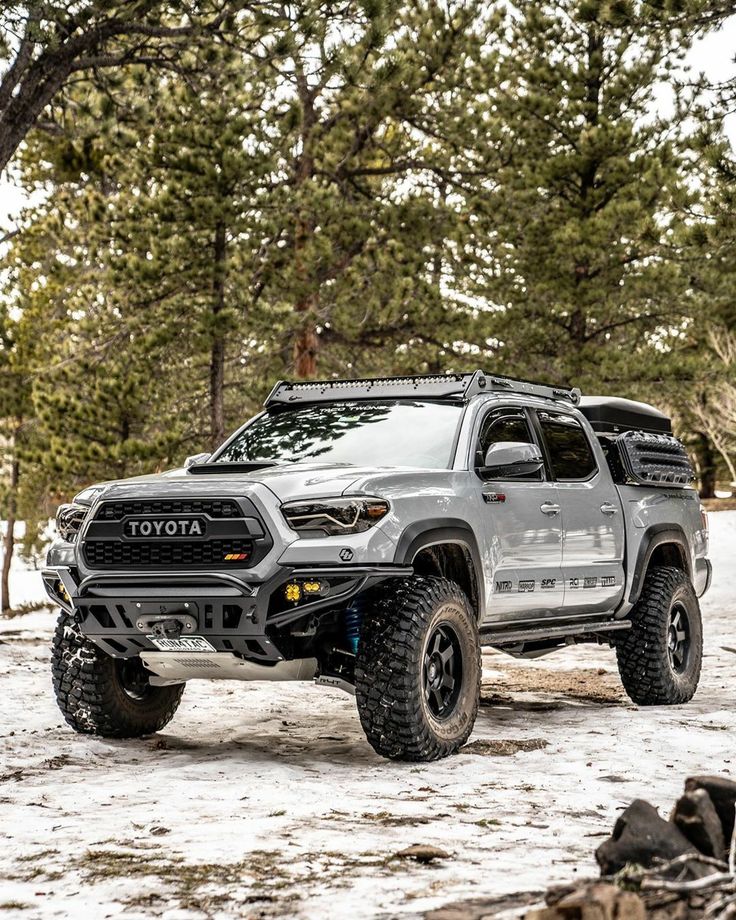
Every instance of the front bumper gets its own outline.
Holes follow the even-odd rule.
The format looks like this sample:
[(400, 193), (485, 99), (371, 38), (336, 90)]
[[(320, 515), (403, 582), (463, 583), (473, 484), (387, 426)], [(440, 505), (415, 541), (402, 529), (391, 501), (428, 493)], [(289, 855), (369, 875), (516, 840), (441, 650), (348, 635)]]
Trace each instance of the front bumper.
[[(196, 620), (195, 635), (204, 637), (219, 652), (231, 652), (249, 661), (268, 663), (281, 661), (288, 657), (288, 643), (280, 641), (292, 625), (308, 619), (319, 620), (320, 616), (347, 605), (351, 598), (386, 579), (411, 574), (412, 568), (392, 565), (343, 566), (338, 568), (319, 566), (307, 568), (283, 566), (265, 582), (250, 582), (230, 573), (193, 573), (189, 572), (113, 573), (95, 574), (81, 579), (73, 567), (59, 566), (45, 568), (42, 575), (47, 594), (75, 618), (83, 634), (112, 657), (124, 658), (158, 650), (151, 638), (150, 622), (152, 618), (187, 616)], [(289, 605), (284, 599), (284, 588), (289, 582), (316, 578), (330, 583), (329, 594)]]

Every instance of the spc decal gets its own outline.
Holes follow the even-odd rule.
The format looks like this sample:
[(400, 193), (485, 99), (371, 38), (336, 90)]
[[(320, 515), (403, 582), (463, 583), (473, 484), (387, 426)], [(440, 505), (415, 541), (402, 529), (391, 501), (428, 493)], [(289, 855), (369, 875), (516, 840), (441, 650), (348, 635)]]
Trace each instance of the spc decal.
[(551, 589), (555, 589), (557, 582), (557, 578), (546, 578), (541, 580), (541, 590)]
[(535, 580), (520, 580), (518, 586), (518, 592), (533, 592), (535, 589)]

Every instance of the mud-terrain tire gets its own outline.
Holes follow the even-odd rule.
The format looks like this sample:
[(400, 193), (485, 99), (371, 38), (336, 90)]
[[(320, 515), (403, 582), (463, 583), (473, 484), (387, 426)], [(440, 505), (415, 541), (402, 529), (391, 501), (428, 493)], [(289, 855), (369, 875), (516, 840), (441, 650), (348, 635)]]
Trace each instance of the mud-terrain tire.
[(147, 672), (138, 658), (117, 659), (108, 655), (83, 636), (71, 617), (63, 611), (59, 617), (54, 635), (52, 651), (52, 676), (57, 702), (67, 723), (77, 732), (112, 738), (127, 738), (138, 737), (158, 731), (169, 722), (177, 710), (185, 684), (153, 688), (148, 681)]
[(403, 580), (392, 581), (376, 592), (363, 619), (356, 661), (356, 697), (359, 716), (368, 741), (377, 753), (394, 760), (425, 762), (435, 760), (451, 754), (467, 741), (476, 719), (480, 691), (481, 661), (477, 622), (467, 597), (457, 584), (442, 578), (414, 576)]
[(702, 621), (697, 597), (687, 575), (677, 567), (657, 566), (648, 571), (640, 598), (631, 612), (632, 627), (616, 643), (618, 667), (625, 690), (632, 701), (641, 706), (682, 704), (691, 700), (698, 686), (702, 663), (703, 641)]

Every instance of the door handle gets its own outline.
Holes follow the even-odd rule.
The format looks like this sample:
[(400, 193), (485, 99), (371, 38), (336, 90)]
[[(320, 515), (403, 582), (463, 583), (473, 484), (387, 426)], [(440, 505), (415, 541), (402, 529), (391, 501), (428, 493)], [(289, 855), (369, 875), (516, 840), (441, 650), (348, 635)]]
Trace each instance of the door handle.
[(543, 513), (549, 516), (554, 516), (560, 512), (560, 505), (558, 504), (547, 501), (541, 504), (540, 509)]
[(609, 502), (604, 502), (600, 507), (601, 513), (608, 515), (613, 515), (618, 511), (617, 507), (613, 503)]

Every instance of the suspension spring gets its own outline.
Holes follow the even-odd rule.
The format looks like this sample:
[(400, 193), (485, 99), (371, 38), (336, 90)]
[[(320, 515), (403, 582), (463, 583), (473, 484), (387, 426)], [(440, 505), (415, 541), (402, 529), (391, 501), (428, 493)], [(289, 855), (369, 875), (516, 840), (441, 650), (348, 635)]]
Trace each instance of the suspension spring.
[(344, 631), (344, 635), (348, 650), (357, 655), (360, 630), (364, 612), (364, 601), (360, 598), (355, 598), (346, 608), (343, 615)]

